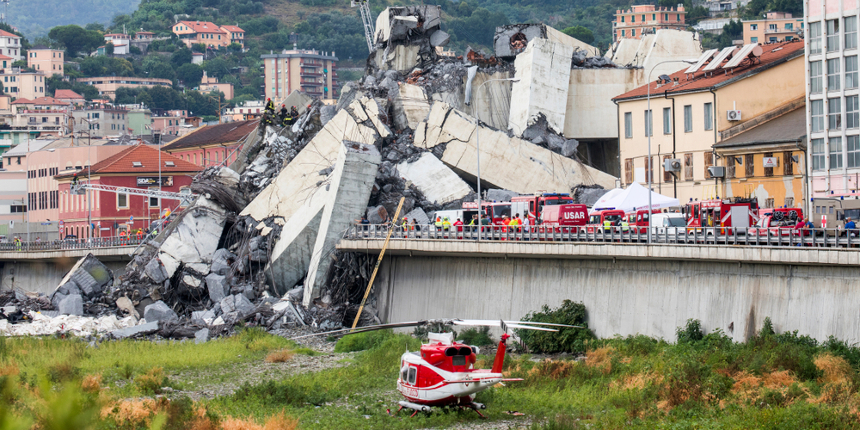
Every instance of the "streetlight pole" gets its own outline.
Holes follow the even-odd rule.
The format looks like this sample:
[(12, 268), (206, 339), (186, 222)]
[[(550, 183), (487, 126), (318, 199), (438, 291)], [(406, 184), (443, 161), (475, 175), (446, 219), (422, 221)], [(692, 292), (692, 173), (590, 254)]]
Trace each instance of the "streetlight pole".
[[(91, 186), (91, 140), (92, 122), (96, 120), (94, 119), (83, 119), (88, 123), (89, 129), (87, 132), (88, 136), (87, 172), (88, 172), (87, 184)], [(93, 237), (94, 229), (92, 221), (92, 189), (86, 189), (87, 196), (88, 214), (88, 221), (87, 228), (89, 232), (88, 235), (90, 239)], [(92, 243), (91, 239), (88, 243)]]
[(477, 221), (478, 233), (477, 240), (480, 241), (482, 228), (481, 220), (482, 220), (481, 214), (482, 210), (481, 199), (480, 157), (479, 122), (477, 114), (478, 96), (482, 87), (489, 82), (498, 81), (503, 81), (518, 82), (520, 78), (499, 78), (497, 79), (490, 79), (485, 81), (479, 85), (476, 92), (474, 116), (475, 120), (476, 146), (477, 170), (477, 211), (478, 217)]
[[(698, 60), (667, 60), (656, 64), (649, 70), (647, 84), (647, 104), (646, 113), (647, 121), (645, 125), (647, 140), (647, 146), (648, 156), (646, 166), (647, 187), (648, 195), (648, 218), (647, 241), (649, 245), (652, 243), (651, 218), (653, 210), (652, 205), (652, 185), (653, 163), (651, 152), (651, 136), (653, 133), (653, 116), (650, 103), (651, 98), (651, 94), (650, 90), (651, 86), (651, 74), (659, 65), (670, 63), (685, 63), (689, 64), (696, 63)], [(671, 131), (676, 132), (676, 130)]]

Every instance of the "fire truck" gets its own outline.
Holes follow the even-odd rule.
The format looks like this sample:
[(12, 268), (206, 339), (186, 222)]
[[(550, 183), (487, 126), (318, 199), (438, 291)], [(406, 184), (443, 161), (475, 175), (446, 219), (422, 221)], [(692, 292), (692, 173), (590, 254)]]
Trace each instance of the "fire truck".
[(544, 207), (541, 214), (541, 222), (538, 228), (539, 232), (561, 232), (565, 233), (572, 232), (576, 232), (583, 226), (585, 226), (588, 220), (587, 207), (583, 204), (566, 204), (562, 205), (556, 205)]
[(778, 209), (768, 209), (760, 211), (766, 211), (764, 215), (759, 218), (754, 227), (750, 229), (750, 236), (760, 236), (764, 237), (771, 236), (789, 236), (791, 235), (798, 236), (800, 231), (795, 228), (803, 218), (802, 210), (798, 208), (782, 208)]
[[(502, 225), (502, 219), (503, 215), (512, 216), (511, 211), (511, 202), (482, 202), (482, 218), (486, 217), (491, 220), (491, 224), (498, 225)], [(477, 203), (473, 202), (464, 202), (462, 210), (446, 211), (440, 211), (435, 214), (452, 212), (457, 214), (464, 224), (469, 224), (473, 216), (477, 214)], [(451, 218), (452, 222), (457, 218)]]
[[(754, 225), (758, 218), (756, 214), (758, 210), (758, 204), (756, 199), (738, 198), (733, 201), (728, 199), (724, 200), (715, 200), (692, 201), (686, 204), (684, 208), (688, 229), (697, 229), (713, 227), (719, 228), (719, 234), (731, 234), (734, 230), (739, 234), (744, 234), (750, 226)], [(707, 235), (713, 235), (716, 230), (705, 230)]]
[(621, 220), (625, 217), (625, 213), (623, 210), (615, 209), (609, 209), (607, 210), (602, 210), (591, 213), (589, 220), (586, 226), (588, 233), (592, 233), (604, 231), (604, 222), (609, 221), (612, 226), (620, 225)]
[(570, 204), (574, 203), (572, 197), (567, 193), (541, 193), (541, 194), (518, 196), (511, 199), (511, 211), (514, 215), (518, 213), (524, 216), (528, 216), (530, 225), (535, 225), (537, 219), (541, 219), (541, 213), (545, 207)]
[[(632, 231), (637, 231), (641, 234), (647, 234), (647, 228), (649, 224), (649, 217), (647, 209), (640, 209), (632, 212), (628, 212), (625, 216)], [(658, 209), (652, 209), (652, 214), (658, 214), (662, 212)]]

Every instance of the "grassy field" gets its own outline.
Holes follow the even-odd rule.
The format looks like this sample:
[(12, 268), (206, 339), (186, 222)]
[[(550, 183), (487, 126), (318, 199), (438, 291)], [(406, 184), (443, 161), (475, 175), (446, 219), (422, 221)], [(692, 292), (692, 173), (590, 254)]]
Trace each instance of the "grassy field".
[[(297, 354), (315, 354), (284, 339), (255, 330), (246, 330), (233, 337), (196, 345), (192, 342), (119, 341), (90, 345), (78, 339), (22, 338), (0, 340), (0, 430), (33, 428), (56, 429), (254, 429), (437, 428), (486, 426), (506, 419), (536, 429), (619, 428), (860, 428), (860, 350), (834, 340), (822, 344), (795, 333), (774, 334), (768, 326), (746, 343), (734, 343), (720, 332), (703, 335), (694, 321), (680, 331), (677, 345), (643, 337), (618, 338), (590, 342), (584, 360), (550, 359), (522, 355), (509, 357), (505, 365), (508, 376), (525, 378), (523, 382), (499, 386), (480, 394), (477, 400), (487, 404), (487, 421), (470, 412), (439, 412), (428, 415), (390, 417), (386, 409), (394, 409), (399, 396), (394, 389), (400, 353), (418, 348), (419, 341), (409, 336), (384, 332), (345, 338), (333, 353), (311, 358), (341, 357), (342, 367), (272, 379), (239, 387), (233, 394), (194, 401), (175, 394), (190, 382), (165, 376), (206, 369), (213, 375), (227, 375), (250, 362), (270, 367), (296, 360)], [(480, 356), (478, 365), (489, 368), (492, 357)], [(526, 416), (514, 418), (506, 411), (519, 411)]]

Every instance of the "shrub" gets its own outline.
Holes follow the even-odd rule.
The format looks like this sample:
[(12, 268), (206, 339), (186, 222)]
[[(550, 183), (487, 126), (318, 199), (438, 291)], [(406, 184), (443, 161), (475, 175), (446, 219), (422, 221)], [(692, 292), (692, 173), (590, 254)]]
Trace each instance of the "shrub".
[(581, 353), (585, 351), (585, 342), (596, 338), (587, 327), (587, 315), (585, 305), (566, 299), (559, 308), (551, 309), (545, 304), (540, 312), (533, 312), (526, 315), (523, 320), (528, 321), (571, 325), (578, 326), (583, 328), (562, 327), (558, 332), (549, 332), (521, 329), (514, 330), (530, 351), (538, 353), (555, 353), (562, 352)]
[(48, 367), (48, 377), (50, 381), (55, 383), (67, 381), (78, 377), (81, 370), (69, 363), (65, 362), (63, 363), (57, 363)]
[(134, 382), (141, 393), (149, 395), (154, 394), (161, 394), (161, 388), (167, 385), (169, 379), (164, 375), (162, 367), (154, 367), (145, 374), (137, 376)]
[(484, 326), (480, 328), (470, 328), (465, 330), (460, 333), (459, 338), (460, 342), (470, 345), (481, 346), (494, 344), (496, 342), (489, 336), (489, 326)]
[(393, 335), (393, 331), (389, 330), (380, 330), (378, 331), (373, 331), (347, 335), (340, 339), (335, 346), (334, 352), (342, 353), (346, 352), (361, 351), (371, 349), (382, 344), (387, 339)]
[(677, 339), (677, 343), (692, 343), (700, 341), (705, 337), (701, 327), (700, 321), (696, 319), (688, 319), (684, 328), (679, 327), (676, 331)]
[(294, 355), (294, 351), (286, 348), (280, 350), (269, 353), (264, 360), (269, 363), (280, 363), (285, 362), (291, 359)]

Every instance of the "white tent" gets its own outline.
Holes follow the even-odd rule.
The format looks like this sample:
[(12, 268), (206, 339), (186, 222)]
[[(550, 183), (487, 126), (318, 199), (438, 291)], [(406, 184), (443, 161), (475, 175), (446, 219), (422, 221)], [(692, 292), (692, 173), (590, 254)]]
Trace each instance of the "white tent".
[[(611, 190), (602, 196), (595, 204), (592, 209), (592, 213), (599, 210), (614, 209), (618, 209), (627, 212), (631, 212), (637, 210), (647, 210), (648, 206), (648, 189), (634, 182), (625, 189), (615, 189)], [(660, 209), (681, 205), (677, 199), (665, 196), (651, 191), (651, 205), (653, 209)]]

